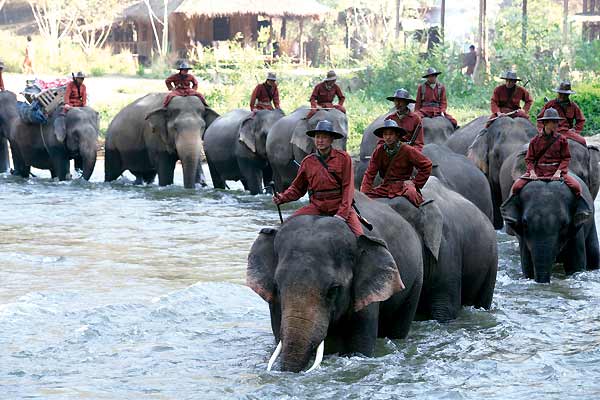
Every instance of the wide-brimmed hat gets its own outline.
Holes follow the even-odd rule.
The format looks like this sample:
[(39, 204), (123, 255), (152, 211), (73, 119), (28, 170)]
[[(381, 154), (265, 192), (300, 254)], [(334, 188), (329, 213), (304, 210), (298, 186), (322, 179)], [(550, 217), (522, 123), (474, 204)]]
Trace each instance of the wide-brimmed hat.
[(436, 70), (435, 68), (429, 67), (425, 73), (422, 77), (422, 78), (426, 78), (429, 76), (434, 75), (436, 76), (442, 74), (442, 72)]
[(390, 96), (386, 98), (386, 99), (390, 101), (394, 101), (396, 99), (401, 99), (406, 100), (410, 103), (413, 103), (417, 102), (415, 100), (411, 98), (409, 93), (406, 89), (402, 88), (396, 90), (393, 96)]
[(314, 137), (318, 133), (324, 133), (329, 134), (335, 139), (340, 139), (344, 137), (344, 135), (334, 130), (333, 124), (327, 120), (322, 120), (317, 123), (315, 129), (307, 131), (306, 134), (310, 137)]
[(277, 80), (276, 74), (273, 72), (268, 72), (267, 75), (266, 80), (270, 80), (275, 81)]
[(85, 79), (86, 76), (85, 75), (82, 71), (78, 71), (74, 76), (74, 78), (80, 78)]
[(571, 82), (567, 81), (564, 81), (560, 83), (559, 87), (554, 89), (554, 91), (558, 93), (569, 94), (575, 94), (576, 92), (572, 90), (571, 89)]
[(396, 121), (389, 119), (391, 120), (385, 120), (383, 124), (372, 133), (376, 136), (381, 138), (383, 135), (384, 131), (389, 129), (394, 131), (401, 137), (407, 134), (407, 131), (403, 128), (399, 127)]
[(560, 117), (557, 110), (553, 108), (549, 108), (545, 110), (545, 111), (542, 118), (538, 118), (537, 121), (558, 121), (563, 120), (566, 118)]
[(332, 81), (337, 80), (337, 76), (334, 70), (329, 70), (331, 71), (328, 71), (325, 79), (323, 80), (326, 81)]
[(3, 62), (3, 61), (0, 60), (0, 69), (3, 69), (5, 66)]
[(190, 70), (192, 69), (187, 62), (181, 62), (177, 68), (177, 69), (181, 71), (182, 70)]
[(510, 71), (506, 71), (503, 76), (499, 77), (502, 79), (509, 80), (521, 81), (523, 79), (518, 78), (516, 72)]

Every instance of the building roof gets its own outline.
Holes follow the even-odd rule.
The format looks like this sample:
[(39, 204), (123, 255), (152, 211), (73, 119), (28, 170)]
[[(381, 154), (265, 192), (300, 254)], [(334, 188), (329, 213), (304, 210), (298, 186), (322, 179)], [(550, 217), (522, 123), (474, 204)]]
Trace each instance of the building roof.
[[(184, 14), (188, 17), (197, 16), (204, 16), (210, 18), (237, 15), (262, 15), (274, 17), (307, 18), (317, 18), (333, 10), (313, 0), (168, 0), (167, 11), (170, 15), (174, 13)], [(124, 17), (138, 19), (148, 17), (148, 10), (145, 2), (141, 1), (124, 10)], [(151, 6), (154, 13), (161, 19), (164, 11), (163, 0), (149, 0)]]

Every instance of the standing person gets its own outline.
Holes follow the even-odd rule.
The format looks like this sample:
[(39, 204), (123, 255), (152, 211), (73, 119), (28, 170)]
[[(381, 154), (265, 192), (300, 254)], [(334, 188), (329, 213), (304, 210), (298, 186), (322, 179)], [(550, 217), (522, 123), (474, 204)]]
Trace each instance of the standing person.
[(169, 92), (164, 101), (163, 106), (167, 107), (170, 101), (177, 96), (196, 96), (200, 98), (205, 107), (208, 105), (203, 95), (197, 91), (198, 83), (195, 77), (188, 72), (192, 69), (186, 62), (182, 62), (178, 67), (179, 72), (168, 77), (165, 81), (165, 83)]
[[(374, 151), (362, 181), (360, 191), (372, 198), (392, 198), (400, 196), (406, 197), (411, 203), (417, 207), (424, 201), (420, 191), (427, 181), (431, 173), (432, 167), (432, 162), (418, 150), (400, 140), (407, 132), (392, 120), (385, 120), (383, 126), (376, 129), (373, 133), (384, 140), (379, 144)], [(378, 186), (373, 189), (373, 182), (378, 173), (384, 181)], [(414, 168), (419, 173), (411, 180)]]
[(65, 118), (70, 109), (76, 107), (85, 107), (87, 104), (87, 90), (84, 82), (85, 74), (80, 71), (73, 75), (73, 80), (68, 83), (66, 89), (64, 97), (64, 106), (57, 116), (54, 122), (54, 126), (57, 137), (59, 141), (63, 142), (66, 135), (66, 123)]
[[(421, 151), (424, 146), (424, 134), (421, 117), (417, 114), (411, 111), (407, 106), (411, 103), (415, 103), (415, 100), (411, 98), (409, 92), (405, 89), (401, 88), (396, 90), (393, 96), (387, 97), (387, 100), (395, 103), (395, 111), (387, 116), (385, 120), (394, 120), (399, 127), (403, 128), (406, 132), (400, 139), (404, 142), (409, 144), (418, 150)], [(378, 142), (381, 143), (382, 139)]]
[(427, 80), (425, 83), (418, 85), (416, 100), (414, 111), (423, 118), (425, 117), (432, 118), (439, 116), (443, 116), (451, 122), (455, 129), (456, 129), (458, 125), (456, 119), (446, 112), (447, 108), (447, 102), (446, 89), (444, 85), (438, 82), (437, 76), (442, 73), (430, 67), (422, 77)]
[[(334, 108), (344, 113), (347, 113), (343, 106), (345, 99), (345, 97), (340, 87), (336, 83), (337, 77), (335, 72), (332, 70), (328, 72), (324, 81), (316, 85), (310, 97), (311, 110), (305, 119), (310, 119), (318, 110), (320, 108), (327, 108), (329, 109)], [(335, 97), (338, 97), (338, 104), (333, 103)]]
[(0, 91), (4, 91), (5, 90), (4, 81), (3, 83), (2, 73), (4, 68), (4, 64), (0, 59)]
[(527, 171), (524, 175), (513, 184), (512, 190), (512, 194), (515, 195), (531, 180), (545, 179), (556, 180), (563, 179), (564, 183), (572, 190), (576, 197), (581, 196), (581, 187), (575, 178), (568, 175), (568, 168), (571, 157), (568, 143), (566, 137), (560, 134), (558, 130), (559, 124), (564, 118), (560, 117), (558, 111), (553, 108), (549, 108), (544, 112), (543, 116), (537, 119), (543, 126), (540, 130), (538, 135), (531, 140), (525, 159)]
[[(575, 140), (585, 146), (587, 145), (586, 141), (581, 134), (586, 120), (581, 110), (575, 102), (571, 101), (569, 95), (577, 93), (571, 89), (571, 83), (567, 80), (560, 83), (559, 87), (553, 90), (558, 94), (557, 98), (553, 99), (546, 103), (540, 112), (537, 118), (541, 118), (546, 110), (552, 108), (556, 110), (559, 116), (563, 118), (559, 123), (558, 130), (562, 135), (569, 139)], [(539, 130), (543, 127), (543, 123), (541, 120), (537, 125)]]
[(467, 69), (465, 75), (471, 77), (473, 75), (475, 67), (477, 63), (477, 54), (475, 50), (475, 46), (470, 44), (469, 48), (469, 52), (464, 54), (463, 63), (463, 68), (466, 67)]
[(277, 79), (276, 74), (272, 72), (268, 72), (265, 82), (257, 85), (252, 93), (250, 101), (250, 107), (251, 111), (280, 109), (279, 91), (276, 83)]
[(326, 120), (318, 121), (316, 129), (305, 132), (308, 136), (313, 137), (317, 151), (305, 157), (300, 166), (296, 177), (289, 188), (282, 193), (273, 195), (273, 202), (278, 205), (297, 200), (308, 192), (310, 197), (310, 204), (299, 209), (293, 214), (292, 218), (298, 215), (318, 215), (331, 216), (345, 221), (353, 233), (357, 236), (363, 235), (363, 230), (357, 214), (352, 207), (354, 192), (354, 176), (351, 157), (345, 151), (334, 149), (332, 145), (333, 141), (344, 137), (343, 133), (335, 132), (332, 123)]
[(24, 60), (22, 65), (23, 73), (27, 75), (31, 75), (35, 74), (34, 65), (34, 52), (32, 40), (31, 36), (27, 36), (27, 42), (25, 50), (25, 55)]
[[(517, 85), (517, 81), (521, 81), (515, 72), (508, 71), (500, 78), (505, 80), (505, 84), (495, 88), (491, 99), (490, 106), (492, 113), (489, 120), (503, 116), (509, 116), (512, 118), (529, 118), (528, 113), (533, 103), (533, 99), (525, 88)], [(525, 104), (521, 110), (521, 100)], [(494, 121), (488, 121), (487, 127)]]

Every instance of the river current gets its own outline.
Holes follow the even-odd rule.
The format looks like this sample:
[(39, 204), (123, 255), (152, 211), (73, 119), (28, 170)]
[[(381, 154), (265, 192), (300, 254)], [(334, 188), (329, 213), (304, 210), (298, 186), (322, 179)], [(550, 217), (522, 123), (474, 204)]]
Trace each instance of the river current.
[[(176, 174), (176, 186), (135, 186), (126, 178), (111, 184), (103, 183), (102, 160), (90, 181), (54, 182), (46, 171), (33, 171), (38, 177), (27, 180), (0, 174), (0, 399), (422, 399), (600, 399), (600, 272), (586, 272), (567, 278), (557, 270), (550, 285), (537, 284), (521, 277), (517, 241), (498, 231), (499, 269), (492, 310), (463, 309), (458, 319), (450, 323), (414, 322), (407, 340), (379, 340), (375, 358), (329, 356), (313, 374), (266, 372), (267, 361), (274, 348), (267, 304), (244, 285), (247, 252), (262, 227), (278, 225), (278, 215), (268, 196), (246, 195), (236, 183), (231, 191), (183, 189), (180, 169)], [(285, 205), (284, 214), (289, 214), (298, 205)]]

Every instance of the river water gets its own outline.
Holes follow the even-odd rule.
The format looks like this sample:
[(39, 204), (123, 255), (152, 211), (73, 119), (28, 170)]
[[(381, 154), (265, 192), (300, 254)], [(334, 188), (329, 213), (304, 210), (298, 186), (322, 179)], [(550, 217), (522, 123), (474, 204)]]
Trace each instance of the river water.
[[(39, 176), (28, 181), (0, 174), (0, 399), (387, 399), (408, 398), (429, 399), (591, 399), (600, 397), (600, 272), (589, 272), (566, 278), (557, 272), (548, 286), (521, 278), (516, 240), (499, 231), (499, 271), (492, 311), (464, 309), (457, 321), (444, 324), (430, 321), (413, 323), (408, 339), (399, 341), (379, 340), (375, 358), (327, 356), (321, 368), (310, 374), (266, 373), (266, 363), (274, 347), (267, 304), (244, 285), (247, 252), (261, 227), (278, 224), (278, 216), (268, 196), (248, 196), (234, 183), (232, 191), (183, 190), (180, 170), (176, 175), (178, 186), (160, 188), (155, 185), (139, 187), (125, 179), (111, 184), (102, 183), (103, 171), (100, 161), (91, 181), (53, 182), (45, 171), (33, 171)], [(285, 206), (284, 213), (289, 214), (295, 206)]]

